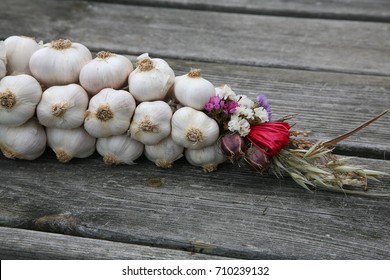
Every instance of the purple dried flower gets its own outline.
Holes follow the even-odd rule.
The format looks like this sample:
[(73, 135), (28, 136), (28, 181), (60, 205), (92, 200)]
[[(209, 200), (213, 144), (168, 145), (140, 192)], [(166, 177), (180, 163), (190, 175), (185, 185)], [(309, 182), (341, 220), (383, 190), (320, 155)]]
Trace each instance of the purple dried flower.
[(256, 98), (258, 103), (260, 107), (262, 107), (267, 111), (268, 115), (268, 120), (271, 121), (272, 112), (269, 104), (265, 95), (258, 95)]
[(227, 115), (229, 115), (233, 114), (236, 110), (236, 108), (240, 105), (237, 103), (238, 102), (233, 101), (226, 103), (223, 107), (223, 113)]
[(216, 96), (212, 96), (214, 97), (211, 97), (208, 103), (206, 103), (205, 108), (206, 111), (211, 112), (213, 110), (217, 110), (221, 109), (224, 105), (224, 101), (222, 101), (220, 97)]

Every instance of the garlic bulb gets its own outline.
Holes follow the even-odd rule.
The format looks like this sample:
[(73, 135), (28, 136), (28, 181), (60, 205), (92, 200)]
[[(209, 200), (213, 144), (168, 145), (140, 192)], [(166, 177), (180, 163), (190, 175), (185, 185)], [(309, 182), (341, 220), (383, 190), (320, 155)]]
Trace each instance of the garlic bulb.
[(128, 129), (130, 125), (130, 121), (135, 109), (135, 100), (129, 92), (122, 90), (118, 90), (106, 88), (91, 98), (88, 109), (86, 112), (86, 117), (84, 122), (84, 126), (88, 133), (94, 137), (98, 138), (111, 136), (112, 135), (119, 135), (125, 133)]
[(54, 127), (67, 129), (79, 127), (79, 126), (83, 125), (85, 112), (88, 106), (89, 99), (85, 90), (80, 86), (76, 84), (68, 84), (70, 85), (58, 86), (53, 86), (47, 89), (43, 92), (41, 100), (38, 105), (36, 110), (38, 119), (41, 124), (47, 127)]
[(96, 144), (96, 148), (98, 152), (103, 158), (104, 162), (109, 165), (117, 164), (128, 164), (130, 165), (135, 164), (134, 160), (138, 159), (142, 154), (144, 150), (144, 145), (136, 140), (132, 139), (125, 134), (117, 135), (104, 138), (99, 138)]
[(198, 110), (203, 110), (206, 103), (208, 103), (211, 97), (215, 96), (216, 92), (215, 88), (212, 83), (202, 77), (199, 69), (192, 69), (189, 73), (175, 78), (174, 93), (176, 98), (182, 105), (191, 107)]
[(151, 161), (155, 163), (158, 167), (165, 168), (171, 168), (173, 163), (173, 162), (177, 160), (183, 156), (184, 147), (181, 146), (175, 143), (169, 135), (168, 137), (162, 140), (158, 143), (154, 145), (145, 145), (145, 149), (144, 153), (147, 158)]
[(179, 109), (173, 114), (172, 119), (172, 133), (171, 131), (172, 138), (176, 143), (190, 149), (198, 149), (214, 144), (217, 140), (219, 136), (219, 127), (216, 121), (208, 116), (204, 113), (196, 110), (190, 107), (184, 107)]
[(124, 56), (115, 54), (105, 51), (101, 51), (97, 53), (96, 58), (87, 63), (81, 70), (79, 78), (80, 83), (87, 92), (91, 95), (95, 95), (100, 91), (105, 88), (110, 88), (119, 89), (124, 86), (127, 82), (128, 76), (133, 70), (133, 66), (130, 60)]
[(42, 92), (41, 86), (36, 79), (29, 75), (23, 74), (15, 76), (7, 76), (0, 80), (0, 124), (11, 126), (18, 126), (24, 123), (34, 115), (36, 107), (41, 98)]
[(5, 46), (4, 41), (0, 41), (0, 79), (1, 79), (6, 76), (7, 72), (6, 65), (7, 60), (6, 59), (6, 50)]
[(12, 75), (25, 74), (31, 75), (29, 64), (30, 59), (33, 53), (40, 49), (39, 45), (33, 38), (22, 36), (9, 36), (4, 42), (6, 47), (7, 61), (7, 69), (8, 75)]
[(85, 158), (93, 154), (95, 150), (96, 139), (88, 134), (83, 127), (81, 127), (70, 129), (65, 129), (52, 127), (46, 129), (47, 139), (48, 146), (54, 151), (59, 161), (65, 163), (69, 161), (73, 158)]
[(205, 148), (195, 150), (191, 149), (185, 149), (185, 157), (191, 165), (198, 166), (202, 167), (204, 172), (211, 172), (216, 170), (218, 165), (226, 161), (227, 160), (226, 156), (222, 153), (219, 142), (217, 142), (211, 146), (203, 147)]
[(162, 101), (152, 101), (150, 102), (143, 102), (138, 105), (135, 110), (134, 116), (130, 126), (129, 132), (132, 138), (136, 140), (141, 142), (146, 145), (152, 145), (156, 144), (169, 135), (171, 131), (171, 123), (172, 111), (169, 105)]
[(38, 122), (36, 119), (32, 118), (25, 123), (19, 126), (15, 127), (11, 127), (0, 125), (0, 149), (5, 157), (12, 159), (18, 159), (33, 160), (37, 158), (43, 154), (45, 150), (46, 146), (46, 135), (44, 129)]
[(46, 44), (32, 55), (29, 62), (30, 69), (33, 75), (36, 79), (47, 87), (55, 85), (64, 85), (78, 82), (80, 72), (83, 66), (93, 59), (89, 50), (83, 45), (78, 43), (74, 43), (69, 40), (60, 39), (47, 44)]
[(137, 58), (137, 67), (129, 76), (128, 80), (130, 92), (138, 102), (146, 101), (161, 100), (166, 96), (168, 91), (173, 86), (175, 79), (174, 73), (166, 61), (158, 58), (151, 59), (147, 53), (145, 53)]

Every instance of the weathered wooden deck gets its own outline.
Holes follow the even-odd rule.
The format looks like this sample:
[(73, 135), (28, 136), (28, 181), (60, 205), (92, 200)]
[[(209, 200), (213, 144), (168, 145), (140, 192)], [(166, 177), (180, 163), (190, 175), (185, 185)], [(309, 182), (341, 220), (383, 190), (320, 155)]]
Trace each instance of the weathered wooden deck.
[[(135, 166), (106, 166), (97, 154), (87, 159), (76, 159), (67, 164), (58, 163), (49, 149), (40, 159), (30, 162), (9, 160), (0, 155), (0, 259), (219, 259), (226, 258), (279, 259), (390, 259), (390, 199), (360, 197), (319, 191), (311, 194), (296, 185), (292, 180), (254, 174), (246, 168), (223, 164), (216, 173), (206, 174), (180, 159), (171, 170), (159, 169), (142, 157)], [(128, 55), (134, 62), (137, 55), (148, 51), (152, 57), (166, 58), (178, 76), (193, 67), (202, 69), (204, 76), (216, 85), (227, 83), (237, 92), (254, 96), (260, 92), (267, 95), (276, 117), (298, 112), (295, 120), (297, 128), (312, 131), (313, 139), (328, 139), (346, 131), (384, 110), (390, 108), (390, 4), (389, 0), (243, 1), (162, 0), (130, 1), (97, 1), (1, 0), (0, 5), (0, 40), (12, 35), (27, 35), (46, 42), (62, 37), (87, 45), (92, 51), (107, 50)], [(357, 156), (355, 163), (386, 172), (390, 172), (390, 116), (386, 115), (363, 131), (335, 147), (337, 153)], [(373, 183), (370, 192), (390, 194), (390, 178), (386, 177), (379, 183)]]

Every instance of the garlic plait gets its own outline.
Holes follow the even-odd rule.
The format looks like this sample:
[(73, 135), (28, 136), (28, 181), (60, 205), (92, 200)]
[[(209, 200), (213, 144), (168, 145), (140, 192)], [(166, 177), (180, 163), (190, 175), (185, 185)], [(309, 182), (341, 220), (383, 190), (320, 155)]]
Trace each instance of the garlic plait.
[(98, 138), (111, 136), (114, 135), (119, 135), (125, 133), (128, 129), (130, 125), (130, 121), (135, 109), (135, 100), (129, 92), (122, 90), (118, 90), (107, 88), (102, 90), (91, 98), (88, 109), (86, 112), (86, 117), (84, 122), (84, 126), (88, 133), (94, 137)]
[(33, 53), (40, 49), (40, 45), (32, 38), (23, 36), (10, 36), (4, 41), (6, 49), (7, 61), (7, 71), (8, 75), (12, 75), (25, 74), (31, 75), (32, 74), (30, 70), (29, 63), (31, 57)]
[(152, 101), (150, 102), (142, 102), (136, 107), (133, 119), (130, 125), (129, 133), (133, 139), (141, 142), (146, 145), (152, 145), (156, 144), (169, 135), (171, 131), (171, 125), (172, 111), (169, 105), (163, 101)]
[(105, 88), (110, 88), (119, 89), (127, 84), (129, 74), (133, 71), (133, 66), (130, 60), (124, 56), (112, 53), (105, 51), (101, 51), (97, 53), (96, 57), (85, 65), (82, 67), (79, 78), (80, 83), (85, 90), (91, 95), (95, 95), (100, 91)]
[(78, 83), (80, 71), (85, 64), (92, 60), (92, 56), (88, 48), (79, 43), (72, 42), (69, 40), (59, 39), (44, 45), (31, 56), (29, 63), (30, 71), (36, 79), (47, 87), (55, 85), (64, 85), (74, 83)]
[(221, 150), (219, 141), (210, 146), (204, 147), (205, 148), (195, 150), (191, 149), (185, 149), (185, 157), (188, 162), (192, 165), (202, 167), (204, 172), (211, 172), (217, 170), (218, 165), (228, 160)]
[(175, 80), (174, 72), (165, 60), (158, 58), (150, 58), (148, 54), (147, 53), (140, 55), (137, 59), (137, 67), (129, 76), (128, 80), (130, 92), (138, 102), (159, 100), (163, 100), (173, 85)]
[(170, 136), (162, 140), (158, 143), (154, 145), (145, 145), (145, 149), (144, 153), (147, 158), (151, 161), (155, 163), (158, 167), (165, 168), (171, 168), (173, 163), (173, 162), (177, 160), (183, 156), (184, 147), (179, 145), (174, 142)]
[(26, 74), (22, 74), (20, 75), (3, 77), (0, 82), (0, 124), (11, 126), (17, 126), (21, 125), (30, 119), (35, 113), (36, 107), (41, 98), (42, 92), (41, 86), (35, 78)]
[(19, 126), (15, 127), (11, 127), (0, 125), (0, 149), (6, 158), (15, 159), (33, 160), (37, 158), (43, 154), (45, 150), (46, 146), (46, 135), (43, 127), (34, 117), (23, 124)]
[(85, 158), (93, 154), (95, 150), (96, 139), (88, 134), (83, 127), (81, 127), (70, 129), (65, 129), (52, 127), (46, 129), (47, 139), (48, 146), (54, 151), (58, 160), (63, 163), (69, 162), (72, 158)]
[(1, 79), (6, 76), (7, 72), (6, 65), (7, 62), (6, 57), (6, 50), (5, 46), (4, 41), (0, 41), (0, 79)]
[(59, 86), (53, 86), (47, 89), (43, 92), (41, 100), (38, 105), (36, 110), (38, 119), (41, 124), (47, 127), (54, 127), (67, 129), (76, 128), (83, 125), (85, 113), (88, 106), (89, 101), (87, 93), (79, 84), (70, 84), (69, 85)]
[(174, 90), (174, 94), (176, 98), (182, 105), (186, 106), (191, 107), (198, 110), (203, 110), (205, 105), (205, 104), (209, 102), (210, 98), (216, 94), (214, 85), (209, 81), (203, 78), (199, 69), (192, 69), (189, 73), (175, 78)]
[(142, 154), (144, 150), (144, 145), (140, 142), (130, 138), (125, 134), (117, 135), (104, 138), (99, 138), (96, 144), (96, 148), (98, 152), (103, 158), (103, 160), (106, 164), (111, 165), (127, 164), (130, 165), (135, 164), (135, 160), (139, 158)]
[(173, 140), (179, 145), (192, 149), (198, 149), (214, 144), (217, 140), (219, 136), (219, 127), (216, 121), (208, 116), (204, 113), (200, 111), (194, 109), (190, 107), (184, 107), (179, 109), (173, 114), (172, 119), (172, 130), (171, 135)]

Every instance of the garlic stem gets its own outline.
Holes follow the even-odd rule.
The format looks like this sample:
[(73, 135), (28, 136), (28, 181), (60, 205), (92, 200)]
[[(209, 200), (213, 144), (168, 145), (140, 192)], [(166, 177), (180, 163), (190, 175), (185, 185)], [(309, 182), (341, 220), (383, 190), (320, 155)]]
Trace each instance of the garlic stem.
[(140, 123), (138, 127), (141, 130), (145, 132), (149, 132), (158, 133), (159, 131), (159, 124), (153, 123), (148, 115), (146, 115), (142, 121)]
[(107, 104), (104, 104), (100, 105), (96, 112), (96, 118), (103, 122), (111, 119), (115, 116), (114, 115), (109, 105)]
[(0, 105), (6, 109), (8, 110), (13, 108), (15, 106), (16, 102), (16, 97), (14, 93), (9, 89), (8, 88), (2, 93), (0, 93)]
[(189, 128), (187, 132), (186, 136), (188, 140), (189, 141), (195, 144), (199, 142), (203, 141), (203, 134), (201, 130), (197, 128)]
[(51, 110), (52, 115), (56, 117), (62, 117), (65, 113), (69, 107), (69, 104), (66, 102), (60, 102), (62, 103), (57, 103), (52, 105)]
[(188, 77), (191, 78), (200, 78), (201, 76), (201, 70), (199, 69), (191, 69), (187, 74)]
[(152, 70), (154, 67), (152, 59), (151, 59), (148, 57), (143, 59), (137, 63), (137, 66), (141, 72), (146, 72)]
[(54, 49), (61, 50), (70, 48), (72, 46), (72, 42), (70, 40), (66, 39), (59, 39), (51, 42), (51, 45)]
[(97, 53), (96, 56), (97, 57), (101, 59), (106, 59), (112, 56), (112, 53), (111, 53), (107, 51), (101, 51)]

